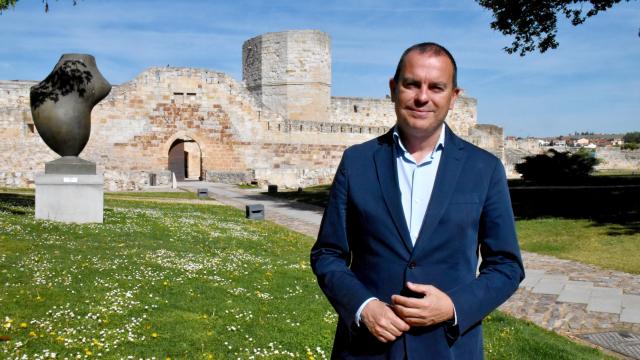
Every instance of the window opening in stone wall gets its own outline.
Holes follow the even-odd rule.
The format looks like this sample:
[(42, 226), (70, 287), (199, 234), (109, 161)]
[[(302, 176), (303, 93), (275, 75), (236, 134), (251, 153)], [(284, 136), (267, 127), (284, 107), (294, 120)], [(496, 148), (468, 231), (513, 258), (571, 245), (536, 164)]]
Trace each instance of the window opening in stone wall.
[(187, 93), (187, 96), (196, 96), (196, 93)]
[(353, 105), (353, 109), (356, 114), (358, 111), (358, 106), (357, 105)]
[(185, 94), (181, 92), (174, 92), (173, 95), (177, 96), (181, 96)]

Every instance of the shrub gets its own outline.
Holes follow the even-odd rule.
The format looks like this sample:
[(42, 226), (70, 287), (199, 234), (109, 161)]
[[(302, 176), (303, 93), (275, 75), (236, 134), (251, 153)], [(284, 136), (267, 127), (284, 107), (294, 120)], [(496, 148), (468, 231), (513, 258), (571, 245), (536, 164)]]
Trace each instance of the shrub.
[(592, 152), (582, 149), (573, 154), (569, 152), (559, 152), (551, 148), (544, 154), (525, 157), (524, 162), (515, 165), (515, 170), (522, 175), (524, 180), (542, 184), (560, 184), (574, 182), (586, 179), (594, 170), (594, 166), (599, 163)]

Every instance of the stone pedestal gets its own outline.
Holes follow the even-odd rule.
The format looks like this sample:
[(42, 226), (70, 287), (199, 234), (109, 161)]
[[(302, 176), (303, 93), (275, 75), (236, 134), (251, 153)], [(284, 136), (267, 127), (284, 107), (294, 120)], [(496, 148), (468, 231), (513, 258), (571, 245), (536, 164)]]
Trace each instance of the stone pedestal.
[(35, 178), (36, 192), (36, 201), (35, 218), (70, 223), (102, 223), (104, 199), (103, 194), (103, 186), (104, 180), (102, 175), (74, 174), (45, 174), (37, 174)]

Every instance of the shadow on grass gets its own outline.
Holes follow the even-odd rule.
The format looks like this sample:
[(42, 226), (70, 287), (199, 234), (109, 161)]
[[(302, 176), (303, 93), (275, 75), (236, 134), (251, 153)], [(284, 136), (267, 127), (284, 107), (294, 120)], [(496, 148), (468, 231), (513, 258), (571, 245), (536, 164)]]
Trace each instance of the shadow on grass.
[(302, 191), (288, 191), (273, 193), (263, 192), (260, 194), (270, 196), (275, 200), (284, 203), (289, 203), (293, 201), (295, 202), (291, 204), (293, 208), (299, 208), (301, 205), (304, 209), (309, 210), (309, 206), (304, 207), (303, 203), (324, 209), (327, 204), (329, 195), (330, 185), (319, 185), (302, 189)]
[(640, 234), (640, 185), (627, 185), (625, 186), (572, 186), (555, 187), (551, 186), (541, 187), (511, 187), (510, 192), (514, 213), (517, 219), (530, 219), (550, 217), (573, 219), (590, 219), (598, 226), (609, 226), (608, 236)]
[(17, 215), (26, 215), (28, 212), (24, 210), (24, 208), (33, 207), (35, 206), (35, 200), (33, 195), (12, 194), (8, 193), (0, 193), (0, 212), (6, 212), (11, 213)]
[[(631, 235), (640, 233), (640, 176), (600, 176), (591, 178), (584, 184), (579, 185), (551, 186), (534, 186), (526, 185), (519, 181), (510, 181), (510, 192), (514, 213), (517, 219), (532, 219), (553, 217), (571, 219), (588, 219), (593, 221), (596, 226), (608, 226), (608, 235)], [(297, 207), (296, 203), (305, 203), (324, 208), (328, 202), (329, 185), (307, 188), (302, 191), (280, 192), (274, 194), (262, 193), (285, 202), (295, 201), (290, 206)]]

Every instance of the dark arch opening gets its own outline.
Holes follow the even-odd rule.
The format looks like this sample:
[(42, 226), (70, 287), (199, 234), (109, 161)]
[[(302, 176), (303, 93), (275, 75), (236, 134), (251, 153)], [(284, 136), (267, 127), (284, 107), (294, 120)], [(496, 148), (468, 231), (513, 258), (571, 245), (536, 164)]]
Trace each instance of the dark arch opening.
[(176, 180), (180, 181), (189, 180), (202, 180), (202, 153), (199, 145), (194, 139), (176, 139), (170, 147), (168, 155), (168, 169), (175, 174)]

